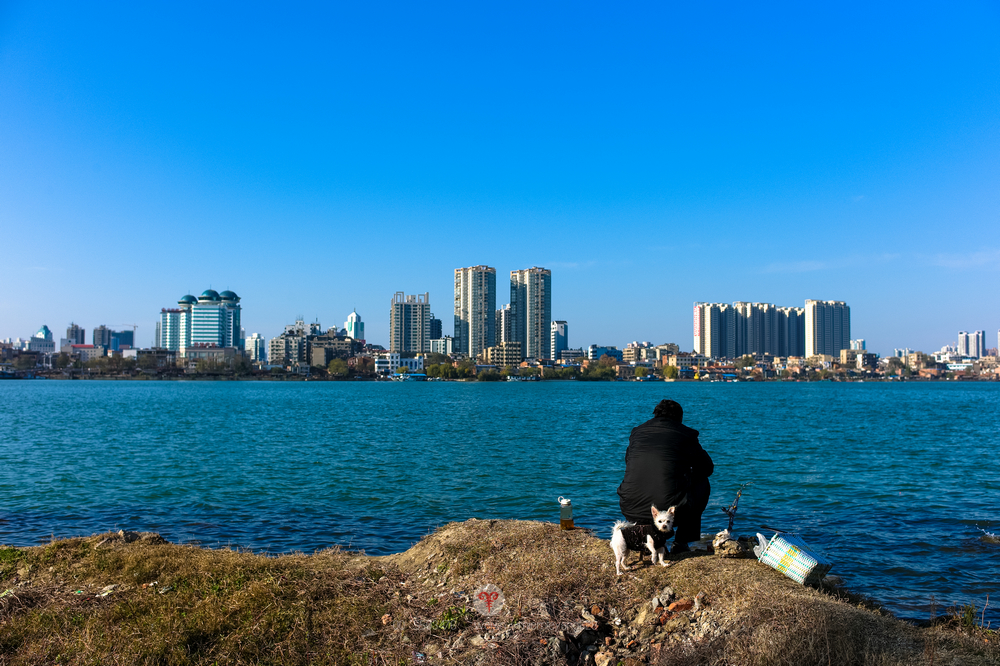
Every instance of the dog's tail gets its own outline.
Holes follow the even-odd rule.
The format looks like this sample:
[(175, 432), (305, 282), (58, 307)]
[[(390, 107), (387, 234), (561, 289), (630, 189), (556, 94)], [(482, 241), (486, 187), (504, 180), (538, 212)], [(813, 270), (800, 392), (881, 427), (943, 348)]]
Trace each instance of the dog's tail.
[(625, 528), (634, 526), (634, 522), (626, 521), (619, 520), (614, 524), (613, 531), (617, 531)]

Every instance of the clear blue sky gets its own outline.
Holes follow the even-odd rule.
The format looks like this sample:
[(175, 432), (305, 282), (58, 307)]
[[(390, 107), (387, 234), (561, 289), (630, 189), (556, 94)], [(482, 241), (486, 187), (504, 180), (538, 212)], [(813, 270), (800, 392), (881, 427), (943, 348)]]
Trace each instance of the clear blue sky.
[(988, 346), (996, 346), (1000, 319), (1000, 9), (997, 3), (730, 3), (454, 3), (234, 4), (2, 2), (0, 11), (0, 337), (26, 337), (46, 323), (60, 337), (69, 321), (92, 326), (138, 323), (140, 343), (150, 344), (157, 314), (187, 292), (231, 288), (243, 297), (245, 328), (271, 337), (298, 315), (339, 327), (356, 306), (371, 341), (386, 344), (392, 292), (430, 292), (433, 309), (451, 333), (453, 268), (478, 264), (496, 266), (503, 304), (509, 270), (537, 265), (553, 269), (553, 317), (570, 321), (570, 345), (674, 341), (691, 348), (691, 302), (749, 300), (801, 306), (806, 298), (847, 300), (852, 309), (853, 334), (884, 354), (899, 346), (931, 350), (956, 340), (956, 331), (986, 329)]

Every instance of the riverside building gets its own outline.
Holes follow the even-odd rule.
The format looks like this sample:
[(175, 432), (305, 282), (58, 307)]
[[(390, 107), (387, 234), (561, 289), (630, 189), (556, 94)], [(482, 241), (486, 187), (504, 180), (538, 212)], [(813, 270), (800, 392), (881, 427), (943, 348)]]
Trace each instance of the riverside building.
[(454, 269), (454, 350), (466, 353), (471, 358), (476, 358), (483, 350), (496, 345), (496, 268), (481, 265), (471, 267)]
[(360, 317), (355, 310), (349, 315), (344, 327), (347, 337), (349, 337), (363, 342), (365, 340), (364, 325)]
[(512, 340), (521, 343), (522, 358), (552, 359), (551, 344), (551, 270), (539, 267), (533, 267), (529, 269), (510, 271), (510, 301), (512, 317)]
[(430, 351), (430, 312), (429, 293), (413, 295), (406, 295), (401, 291), (395, 293), (391, 301), (390, 318), (390, 352), (407, 352), (426, 353)]
[(552, 359), (559, 359), (562, 351), (568, 349), (568, 325), (566, 321), (559, 320), (551, 322), (550, 345)]
[(187, 349), (195, 347), (203, 348), (210, 347), (244, 349), (244, 340), (241, 335), (241, 313), (240, 298), (232, 291), (215, 292), (209, 288), (196, 298), (192, 295), (185, 295), (178, 302), (178, 308), (161, 309), (159, 327), (159, 344), (161, 348), (177, 352), (181, 356), (187, 356)]
[(969, 358), (981, 358), (985, 352), (985, 331), (976, 331), (971, 333), (961, 330), (958, 334), (957, 351), (961, 356)]
[(850, 309), (844, 301), (836, 301), (805, 300), (805, 344), (804, 357), (820, 355), (839, 356), (840, 350), (850, 348)]
[(695, 302), (693, 311), (694, 335), (694, 352), (705, 357), (720, 359), (736, 359), (745, 355), (802, 356), (805, 347), (804, 308), (780, 307), (767, 303), (737, 302), (732, 304)]

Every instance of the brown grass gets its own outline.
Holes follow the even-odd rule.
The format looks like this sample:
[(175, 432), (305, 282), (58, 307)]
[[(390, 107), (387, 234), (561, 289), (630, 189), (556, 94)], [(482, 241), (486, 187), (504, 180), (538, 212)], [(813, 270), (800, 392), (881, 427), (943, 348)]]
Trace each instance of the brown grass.
[[(688, 554), (668, 568), (642, 566), (618, 578), (608, 544), (583, 530), (560, 531), (556, 525), (518, 521), (470, 521), (443, 527), (402, 554), (377, 558), (332, 549), (312, 555), (266, 556), (227, 550), (206, 550), (142, 539), (130, 543), (116, 535), (64, 540), (36, 548), (0, 549), (0, 592), (13, 591), (0, 599), (0, 664), (381, 664), (438, 663), (519, 664), (624, 663), (761, 665), (780, 664), (1000, 664), (996, 633), (968, 635), (946, 626), (923, 629), (900, 622), (862, 598), (804, 588), (752, 560), (724, 560), (702, 554)], [(701, 613), (679, 613), (670, 624), (653, 626), (649, 600), (668, 584), (681, 597), (704, 593), (709, 605)], [(471, 610), (474, 589), (491, 582), (506, 595), (501, 614), (484, 618)], [(589, 652), (575, 637), (592, 610), (598, 616), (589, 636), (600, 648)], [(107, 585), (117, 585), (107, 596), (98, 596)]]

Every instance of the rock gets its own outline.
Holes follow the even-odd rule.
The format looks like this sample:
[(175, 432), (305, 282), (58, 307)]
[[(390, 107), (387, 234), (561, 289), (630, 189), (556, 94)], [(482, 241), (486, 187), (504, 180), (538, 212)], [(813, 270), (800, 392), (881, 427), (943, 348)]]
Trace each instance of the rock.
[(605, 614), (604, 609), (597, 605), (592, 605), (590, 613), (595, 616), (602, 616)]
[(581, 617), (588, 622), (596, 622), (596, 617), (591, 613), (585, 610), (581, 611)]
[(723, 544), (728, 541), (732, 540), (732, 535), (728, 529), (724, 529), (718, 533), (713, 539), (712, 546), (717, 549)]
[(694, 611), (700, 611), (703, 605), (707, 604), (707, 599), (705, 594), (702, 590), (695, 596), (694, 605)]
[(674, 591), (671, 586), (666, 586), (660, 593), (659, 597), (662, 602), (666, 604), (673, 600), (676, 596)]
[(481, 646), (485, 643), (485, 639), (481, 636), (477, 635), (469, 639), (469, 644), (472, 646), (477, 647)]
[(621, 666), (642, 666), (642, 662), (638, 659), (633, 657), (628, 657), (621, 662)]
[(738, 541), (729, 540), (715, 547), (715, 554), (717, 557), (731, 559), (746, 557), (748, 552)]
[(391, 620), (392, 619), (391, 614), (386, 613), (381, 617), (381, 621), (383, 625), (388, 625)]
[(639, 611), (633, 621), (633, 625), (642, 626), (646, 621), (649, 614), (649, 610), (644, 605)]
[(565, 632), (566, 636), (574, 640), (579, 642), (582, 635), (586, 632), (586, 628), (582, 625), (574, 625)]
[(688, 626), (689, 622), (687, 618), (679, 616), (667, 621), (664, 626), (664, 629), (669, 632), (674, 632), (682, 630)]
[(675, 612), (680, 612), (689, 610), (694, 607), (694, 603), (691, 599), (683, 598), (679, 600), (670, 604), (668, 610)]
[(613, 660), (613, 654), (607, 652), (601, 651), (596, 654), (594, 658), (595, 666), (608, 666)]
[(824, 577), (822, 581), (822, 585), (826, 587), (839, 587), (844, 585), (844, 581), (841, 576), (833, 575), (829, 575)]
[(654, 611), (658, 608), (663, 605), (659, 597), (654, 596), (651, 600), (650, 605), (652, 610)]

